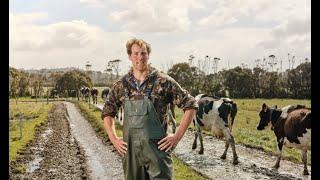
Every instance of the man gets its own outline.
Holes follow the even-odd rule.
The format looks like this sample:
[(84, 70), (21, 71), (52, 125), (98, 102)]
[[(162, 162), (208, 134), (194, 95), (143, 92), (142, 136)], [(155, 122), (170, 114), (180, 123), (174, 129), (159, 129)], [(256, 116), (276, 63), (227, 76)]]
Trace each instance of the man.
[[(171, 152), (181, 139), (196, 113), (197, 105), (194, 98), (173, 79), (169, 76), (148, 65), (149, 56), (152, 48), (143, 40), (134, 38), (128, 41), (126, 45), (128, 57), (132, 64), (130, 71), (120, 80), (115, 83), (112, 88), (102, 111), (102, 117), (109, 138), (116, 150), (120, 153), (123, 158), (123, 166), (126, 179), (134, 180), (153, 179), (172, 179), (172, 163)], [(167, 127), (168, 118), (167, 113), (167, 105), (172, 102), (185, 111), (178, 131), (174, 134), (167, 134)], [(119, 107), (124, 106), (123, 139), (118, 137), (115, 132), (114, 119)]]

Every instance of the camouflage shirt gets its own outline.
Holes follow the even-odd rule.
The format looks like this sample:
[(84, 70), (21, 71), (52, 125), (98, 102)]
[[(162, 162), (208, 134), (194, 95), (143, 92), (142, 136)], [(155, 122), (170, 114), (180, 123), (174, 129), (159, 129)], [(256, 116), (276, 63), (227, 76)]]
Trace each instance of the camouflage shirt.
[(137, 97), (142, 96), (148, 96), (153, 103), (156, 110), (159, 116), (163, 126), (165, 130), (167, 130), (168, 114), (167, 115), (168, 107), (167, 109), (168, 104), (172, 102), (184, 111), (188, 109), (197, 109), (198, 106), (194, 98), (184, 89), (172, 78), (168, 75), (162, 72), (157, 71), (155, 68), (151, 67), (150, 66), (148, 74), (143, 82), (139, 83), (133, 75), (133, 71), (131, 67), (130, 71), (126, 75), (116, 82), (114, 84), (111, 89), (108, 97), (104, 105), (101, 117), (103, 119), (107, 116), (115, 117), (119, 108), (124, 102), (126, 96), (131, 100)]

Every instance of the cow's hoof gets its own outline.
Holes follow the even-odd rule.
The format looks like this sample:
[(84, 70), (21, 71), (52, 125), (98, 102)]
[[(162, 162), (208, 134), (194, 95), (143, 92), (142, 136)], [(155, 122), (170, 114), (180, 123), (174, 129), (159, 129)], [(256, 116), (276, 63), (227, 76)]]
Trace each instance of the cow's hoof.
[(279, 164), (275, 164), (273, 167), (273, 168), (278, 169), (279, 168)]
[(239, 163), (238, 159), (234, 159), (233, 161), (233, 165), (237, 165)]
[(309, 175), (308, 170), (305, 169), (303, 172), (303, 175)]
[(196, 145), (195, 146), (193, 143), (192, 150), (196, 149)]
[(220, 156), (220, 159), (226, 159), (226, 154), (222, 154), (224, 155)]
[(205, 151), (201, 150), (197, 153), (199, 154), (203, 154), (204, 152)]

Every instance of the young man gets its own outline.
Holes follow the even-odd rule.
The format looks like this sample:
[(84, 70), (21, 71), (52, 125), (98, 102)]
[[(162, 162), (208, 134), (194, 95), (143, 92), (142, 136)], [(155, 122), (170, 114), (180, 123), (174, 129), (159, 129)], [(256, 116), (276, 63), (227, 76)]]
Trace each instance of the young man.
[[(126, 45), (128, 57), (132, 64), (130, 71), (120, 80), (115, 83), (111, 89), (109, 96), (104, 106), (102, 113), (102, 117), (109, 138), (113, 145), (123, 158), (123, 166), (126, 179), (134, 180), (153, 179), (172, 179), (172, 165), (171, 152), (181, 139), (195, 114), (198, 107), (194, 98), (173, 79), (169, 76), (148, 65), (149, 56), (151, 51), (150, 45), (143, 40), (134, 38), (128, 41)], [(168, 118), (167, 114), (167, 105), (172, 102), (185, 111), (178, 131), (174, 134), (167, 134), (167, 127)], [(119, 107), (124, 106), (123, 139), (118, 137), (115, 132), (114, 119)]]

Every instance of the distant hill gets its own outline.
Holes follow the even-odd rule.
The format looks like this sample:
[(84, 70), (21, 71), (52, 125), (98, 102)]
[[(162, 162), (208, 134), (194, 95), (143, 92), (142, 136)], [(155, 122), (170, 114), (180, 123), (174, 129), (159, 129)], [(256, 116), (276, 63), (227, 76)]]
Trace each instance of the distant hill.
[[(85, 72), (85, 70), (73, 67), (69, 67), (65, 68), (61, 68), (45, 69), (47, 68), (41, 69), (17, 69), (31, 74), (41, 74), (43, 77), (44, 75), (49, 82), (51, 79), (50, 75), (52, 74), (50, 73), (65, 73), (70, 71), (77, 70)], [(89, 71), (85, 73), (88, 73), (92, 80), (94, 85), (97, 86), (109, 86), (113, 83), (109, 82), (110, 80), (110, 75), (104, 72), (98, 71)], [(113, 73), (112, 77), (115, 78), (115, 76)]]

